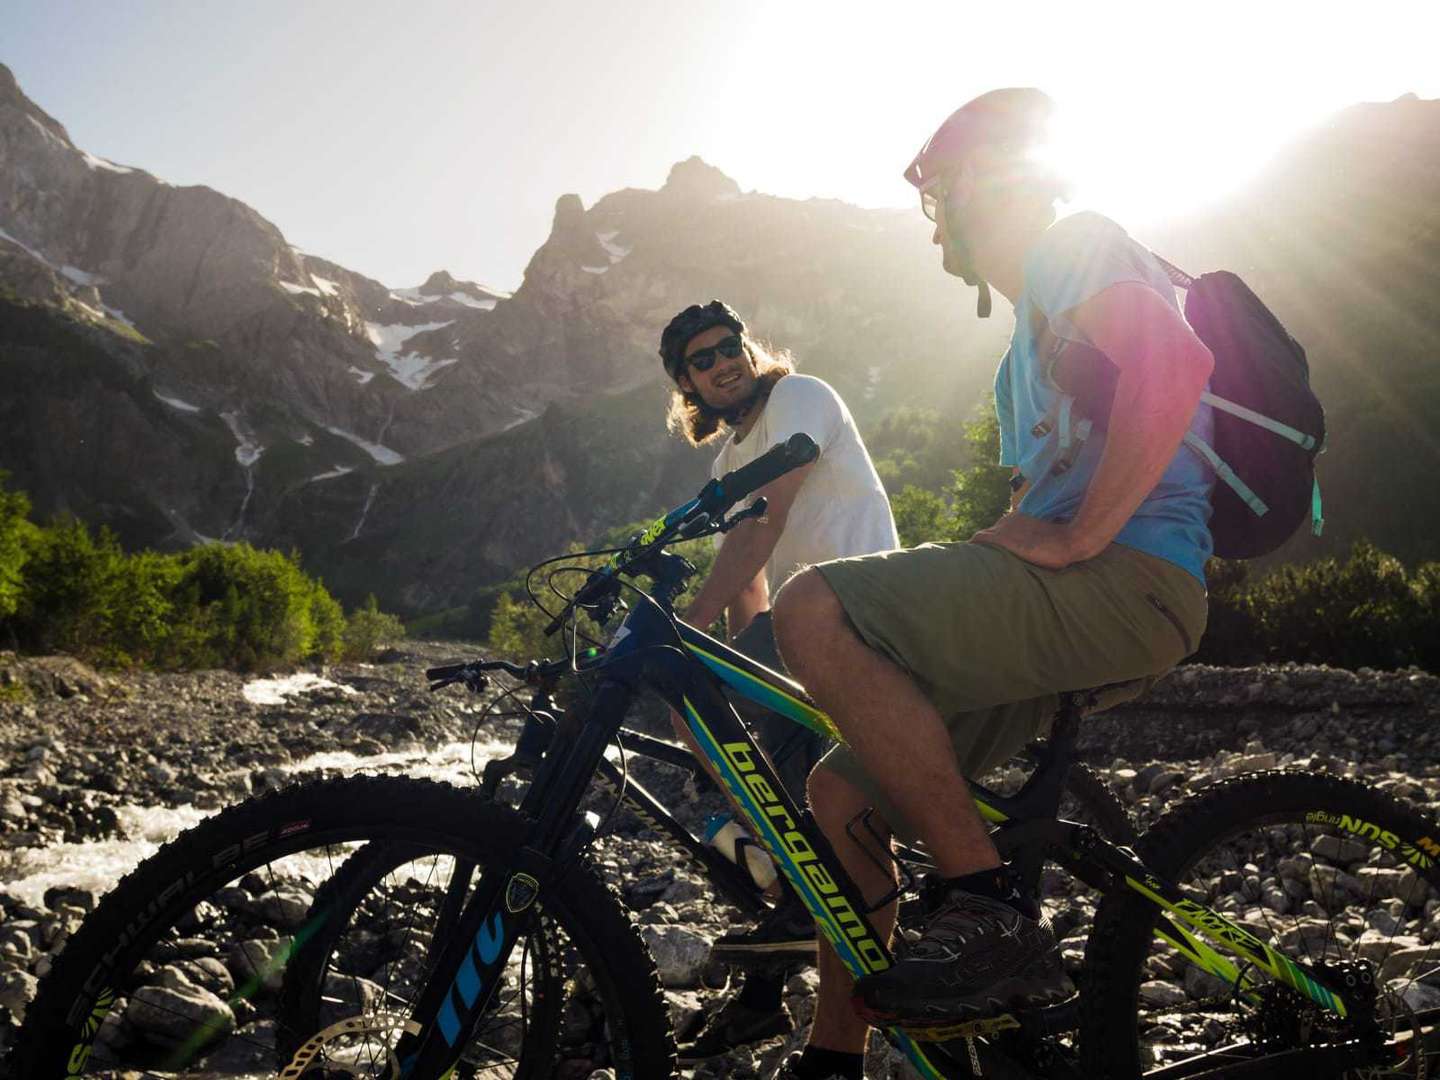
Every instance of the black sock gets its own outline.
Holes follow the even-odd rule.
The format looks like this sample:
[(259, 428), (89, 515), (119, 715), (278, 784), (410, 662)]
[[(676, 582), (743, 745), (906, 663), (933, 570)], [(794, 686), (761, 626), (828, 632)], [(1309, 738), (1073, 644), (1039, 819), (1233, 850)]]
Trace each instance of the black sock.
[(1007, 866), (1002, 866), (966, 875), (945, 879), (945, 886), (1006, 903), (1028, 918), (1038, 918), (1038, 911), (1034, 903), (1021, 894)]
[(827, 1080), (837, 1075), (847, 1080), (863, 1080), (864, 1055), (846, 1053), (820, 1048), (806, 1047), (796, 1069), (799, 1080)]
[(760, 1011), (778, 1011), (781, 1007), (785, 976), (779, 973), (775, 974), (752, 972), (747, 974), (738, 997), (739, 1002), (748, 1008)]

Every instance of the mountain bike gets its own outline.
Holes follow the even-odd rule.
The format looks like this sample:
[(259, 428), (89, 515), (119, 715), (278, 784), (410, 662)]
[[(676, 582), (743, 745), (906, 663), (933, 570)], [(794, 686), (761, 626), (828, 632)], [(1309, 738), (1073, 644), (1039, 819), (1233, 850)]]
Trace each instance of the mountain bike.
[[(374, 918), (372, 912), (401, 890), (401, 877), (412, 877), (417, 860), (444, 858), (399, 844), (373, 843), (352, 855), (316, 894), (308, 923), (317, 927), (314, 936), (288, 960), (278, 1006), (283, 1055), (301, 1033), (319, 1031), (352, 1012), (368, 987), (372, 998), (403, 1000), (403, 994), (374, 977), (377, 957), (356, 952), (349, 943), (358, 926)], [(597, 795), (609, 795), (696, 864), (714, 890), (746, 916), (766, 912), (767, 896), (753, 876), (681, 823), (664, 803), (636, 780), (625, 766), (633, 759), (646, 759), (685, 773), (698, 787), (711, 781), (690, 750), (622, 725), (615, 738), (621, 763), (603, 757), (596, 766)], [(502, 671), (533, 691), (513, 753), (485, 764), (479, 789), (485, 798), (496, 799), (504, 782), (513, 776), (530, 777), (543, 760), (558, 720), (554, 694), (560, 682), (574, 673), (571, 661), (534, 661), (522, 666), (498, 660), (465, 664), (473, 685), (476, 676)], [(1137, 835), (1129, 812), (1103, 778), (1088, 766), (1077, 762), (1064, 777), (1065, 816), (1089, 822), (1115, 843), (1133, 844)], [(431, 938), (447, 936), (461, 912), (478, 867), (460, 862), (428, 876), (437, 883), (427, 908), (436, 912)], [(677, 621), (683, 639), (733, 668), (743, 661), (723, 644)], [(925, 851), (896, 843), (895, 855), (910, 877), (932, 868)], [(760, 955), (744, 960), (745, 966), (780, 968), (814, 961), (811, 953), (789, 952), (778, 958)], [(775, 672), (753, 665), (768, 687), (798, 696), (800, 689)], [(459, 677), (457, 667), (430, 669), (438, 688)], [(746, 681), (731, 677), (731, 691), (744, 694)], [(590, 649), (581, 663), (592, 663), (600, 650)]]
[[(178, 838), (129, 875), (88, 917), (45, 978), (9, 1063), (13, 1074), (33, 1078), (147, 1069), (163, 1075), (574, 1076), (671, 1077), (675, 1050), (654, 965), (617, 895), (600, 881), (587, 848), (601, 819), (579, 807), (634, 694), (649, 687), (677, 709), (833, 948), (855, 976), (886, 967), (891, 955), (866, 916), (892, 897), (862, 897), (810, 816), (794, 805), (723, 695), (720, 682), (743, 685), (795, 721), (829, 728), (828, 720), (793, 686), (673, 620), (671, 608), (692, 568), (665, 545), (725, 528), (754, 509), (725, 517), (748, 494), (814, 456), (814, 444), (800, 436), (703, 489), (590, 574), (554, 620), (561, 627), (582, 609), (606, 625), (627, 588), (638, 600), (590, 663), (573, 647), (572, 675), (589, 689), (587, 706), (563, 712), (518, 809), (446, 785), (395, 777), (358, 777), (299, 786), (233, 807)], [(1047, 862), (1104, 895), (1085, 950), (1079, 1000), (930, 1029), (886, 1031), (922, 1076), (1136, 1077), (1426, 1076), (1438, 1048), (1434, 917), (1440, 832), (1428, 817), (1386, 793), (1339, 777), (1274, 771), (1227, 780), (1178, 803), (1131, 850), (1057, 814), (1082, 715), (1095, 692), (1066, 694), (1035, 771), (1012, 797), (973, 788), (1000, 851), (1033, 891)], [(320, 934), (326, 914), (294, 896), (376, 841), (412, 856), (390, 891), (345, 912), (357, 951), (379, 947), (388, 958), (387, 990), (356, 983), (352, 1011), (311, 1032), (276, 1032), (250, 1003), (280, 989), (282, 962)], [(213, 952), (255, 961), (248, 980), (222, 994)], [(436, 681), (484, 685), (482, 661), (433, 671)], [(481, 868), (473, 889), (448, 891), (445, 876), (468, 864)], [(270, 1039), (288, 1048), (276, 1072)]]

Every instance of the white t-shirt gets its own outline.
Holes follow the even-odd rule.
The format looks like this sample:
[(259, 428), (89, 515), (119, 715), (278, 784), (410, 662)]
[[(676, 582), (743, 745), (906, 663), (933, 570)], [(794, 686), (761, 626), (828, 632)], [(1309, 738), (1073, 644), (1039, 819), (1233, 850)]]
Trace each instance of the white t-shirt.
[[(809, 434), (820, 448), (820, 455), (797, 493), (783, 531), (765, 568), (771, 596), (796, 571), (813, 564), (838, 558), (894, 549), (900, 545), (887, 497), (849, 411), (837, 393), (825, 382), (810, 375), (790, 374), (777, 381), (762, 412), (742, 442), (737, 442), (732, 432), (712, 464), (711, 475), (717, 478), (753, 461), (764, 452), (798, 432)], [(724, 536), (716, 536), (717, 549)]]

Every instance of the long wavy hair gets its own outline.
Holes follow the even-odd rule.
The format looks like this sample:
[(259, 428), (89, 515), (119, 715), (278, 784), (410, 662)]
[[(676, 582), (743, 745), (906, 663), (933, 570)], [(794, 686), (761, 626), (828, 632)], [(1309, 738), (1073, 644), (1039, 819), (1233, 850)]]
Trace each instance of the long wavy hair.
[[(682, 390), (677, 382), (672, 389), (667, 409), (666, 423), (670, 432), (683, 438), (691, 445), (697, 447), (713, 441), (723, 434), (727, 423), (727, 413), (707, 405), (699, 394)], [(762, 407), (776, 383), (786, 375), (793, 373), (796, 365), (792, 353), (744, 335), (741, 341), (757, 372), (758, 394), (751, 408)]]

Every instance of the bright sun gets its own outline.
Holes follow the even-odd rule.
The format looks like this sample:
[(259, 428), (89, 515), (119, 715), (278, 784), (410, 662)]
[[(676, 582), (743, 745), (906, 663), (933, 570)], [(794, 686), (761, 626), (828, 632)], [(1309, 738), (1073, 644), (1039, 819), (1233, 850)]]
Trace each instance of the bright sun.
[(1187, 117), (1181, 120), (1172, 108), (1139, 109), (1122, 124), (1109, 112), (1061, 106), (1053, 131), (1051, 151), (1057, 164), (1074, 182), (1074, 204), (1117, 215), (1133, 222), (1150, 222), (1191, 213), (1243, 184), (1259, 171), (1284, 143), (1297, 136), (1304, 117), (1256, 111), (1238, 121), (1233, 113), (1228, 120)]

